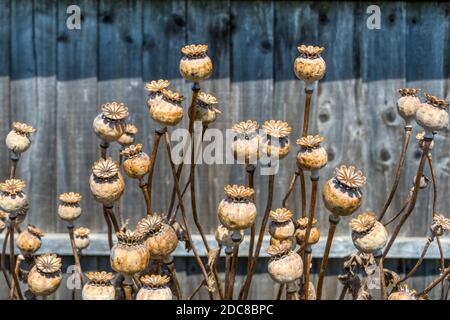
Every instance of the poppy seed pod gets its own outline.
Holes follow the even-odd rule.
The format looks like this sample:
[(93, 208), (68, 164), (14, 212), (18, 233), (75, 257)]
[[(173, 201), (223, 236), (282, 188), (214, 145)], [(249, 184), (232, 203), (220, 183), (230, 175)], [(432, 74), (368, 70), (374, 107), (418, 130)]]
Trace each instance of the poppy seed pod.
[(285, 208), (279, 208), (270, 212), (270, 217), (271, 221), (269, 225), (269, 233), (272, 237), (276, 239), (281, 240), (289, 238), (293, 236), (295, 231), (295, 226), (292, 220), (293, 214), (289, 209)]
[(101, 105), (101, 113), (94, 119), (93, 123), (93, 127), (95, 132), (97, 136), (105, 142), (109, 143), (118, 140), (123, 134), (125, 132), (126, 124), (125, 122), (128, 116), (128, 107), (123, 103), (109, 102)]
[(443, 232), (450, 230), (450, 219), (444, 217), (444, 215), (440, 214), (441, 215), (436, 214), (433, 218), (433, 221), (430, 228), (431, 232), (434, 236), (441, 236), (445, 233)]
[(28, 273), (27, 282), (29, 290), (34, 294), (38, 296), (47, 296), (55, 292), (58, 288), (60, 284), (62, 279), (61, 268), (62, 265), (61, 260), (56, 254), (43, 254), (35, 259), (35, 264)]
[(276, 157), (280, 159), (284, 158), (289, 153), (290, 147), (290, 143), (288, 137), (293, 128), (289, 127), (287, 122), (271, 120), (265, 121), (262, 127), (265, 133), (261, 138), (262, 152), (268, 157)]
[(326, 68), (326, 64), (324, 60), (321, 56), (321, 54), (324, 50), (324, 47), (301, 45), (297, 49), (301, 55), (294, 60), (294, 71), (298, 79), (303, 80), (305, 83), (310, 84), (314, 82), (322, 79), (325, 74)]
[(294, 236), (284, 239), (278, 239), (271, 237), (270, 238), (270, 245), (273, 246), (287, 245), (290, 246), (291, 250), (294, 250), (297, 244)]
[(148, 173), (150, 166), (150, 157), (146, 153), (142, 151), (142, 144), (135, 145), (131, 145), (119, 153), (126, 159), (123, 162), (123, 167), (125, 172), (128, 177), (137, 179), (141, 178)]
[(150, 110), (156, 101), (157, 104), (158, 98), (162, 98), (163, 94), (162, 95), (163, 90), (167, 90), (171, 83), (167, 80), (160, 79), (158, 80), (152, 80), (151, 82), (147, 83), (144, 85), (144, 89), (149, 92), (149, 96), (147, 101), (147, 105)]
[(354, 245), (360, 252), (367, 253), (373, 253), (377, 251), (382, 249), (385, 245), (388, 239), (388, 234), (386, 229), (383, 224), (379, 222), (373, 212), (366, 212), (351, 220), (350, 225), (352, 232), (352, 240)]
[[(233, 231), (231, 231), (225, 227), (221, 224), (220, 223), (215, 232), (215, 238), (219, 245), (220, 246), (227, 247), (231, 247), (235, 244), (234, 243), (231, 237), (233, 233)], [(238, 243), (239, 244), (243, 241), (244, 237), (244, 231), (240, 229), (240, 239)]]
[(145, 270), (149, 261), (149, 254), (144, 242), (143, 235), (138, 232), (134, 232), (130, 230), (124, 231), (122, 230), (116, 233), (118, 241), (111, 250), (110, 261), (111, 266), (114, 271), (122, 273), (126, 275), (131, 275)]
[(279, 246), (275, 245), (271, 246), (267, 249), (267, 253), (271, 256), (268, 266), (268, 271), (272, 279), (276, 282), (281, 284), (285, 284), (290, 283), (295, 281), (301, 277), (303, 273), (303, 262), (299, 254), (293, 252), (289, 245), (283, 244)]
[(27, 206), (27, 196), (24, 191), (26, 185), (24, 181), (19, 179), (9, 179), (0, 184), (0, 209), (9, 213), (17, 212), (23, 209)]
[(59, 199), (61, 202), (58, 207), (58, 212), (57, 210), (58, 215), (62, 220), (69, 221), (73, 221), (78, 218), (81, 214), (82, 210), (80, 204), (82, 197), (79, 193), (69, 192), (68, 193), (64, 193), (59, 196)]
[[(306, 235), (306, 230), (308, 225), (309, 219), (308, 217), (304, 217), (297, 220), (297, 225), (298, 227), (295, 232), (295, 236), (298, 244), (303, 245)], [(312, 224), (312, 226), (310, 230), (310, 234), (308, 240), (308, 245), (312, 245), (317, 243), (319, 241), (320, 237), (320, 232), (318, 228), (316, 227), (317, 221), (316, 219), (313, 219)]]
[(221, 201), (218, 208), (218, 217), (222, 225), (231, 231), (247, 229), (255, 222), (257, 210), (255, 205), (251, 200), (254, 193), (253, 189), (242, 186), (232, 185), (227, 185), (224, 189), (226, 196), (226, 198)]
[(120, 138), (116, 141), (123, 147), (126, 147), (133, 144), (135, 139), (135, 135), (137, 134), (138, 130), (138, 128), (132, 124), (131, 123), (127, 123), (129, 124), (126, 124), (124, 132)]
[(417, 300), (415, 294), (416, 292), (413, 290), (409, 290), (407, 286), (405, 285), (398, 290), (399, 291), (394, 292), (389, 295), (388, 300)]
[(99, 202), (107, 206), (111, 206), (114, 202), (118, 200), (123, 193), (125, 186), (125, 182), (121, 173), (120, 172), (118, 164), (109, 157), (108, 159), (99, 158), (94, 164), (92, 168), (92, 173), (89, 179), (90, 187), (95, 199)]
[(78, 227), (80, 228), (77, 228), (73, 231), (74, 235), (74, 240), (76, 248), (81, 251), (81, 250), (85, 249), (89, 246), (90, 242), (89, 236), (91, 232), (89, 228), (82, 227)]
[(22, 231), (19, 235), (16, 240), (16, 245), (21, 251), (24, 255), (31, 255), (35, 253), (41, 246), (41, 237), (43, 237), (45, 233), (40, 229), (33, 225), (29, 224), (26, 230)]
[(36, 131), (33, 127), (21, 122), (12, 122), (12, 130), (8, 134), (6, 138), (6, 144), (9, 150), (17, 154), (25, 152), (29, 147), (31, 143), (29, 136)]
[(359, 208), (362, 202), (362, 194), (360, 188), (366, 184), (366, 178), (360, 170), (356, 170), (355, 166), (349, 166), (341, 165), (340, 167), (335, 169), (335, 176), (325, 183), (322, 194), (325, 207), (334, 214), (340, 216), (347, 216), (352, 214), (355, 210)]
[(213, 69), (213, 65), (211, 60), (206, 53), (208, 49), (208, 45), (185, 45), (181, 50), (183, 56), (180, 61), (179, 69), (181, 74), (184, 79), (190, 81), (195, 82), (199, 82), (208, 78), (211, 76)]
[[(216, 116), (222, 112), (218, 109), (216, 107), (218, 103), (217, 99), (213, 96), (204, 92), (199, 92), (197, 97), (195, 110), (194, 121), (201, 121), (204, 126), (213, 123), (216, 119), (218, 117)], [(190, 111), (189, 115), (192, 116)]]
[(155, 93), (150, 103), (148, 100), (149, 112), (153, 120), (159, 124), (164, 127), (169, 126), (175, 126), (182, 120), (183, 116), (183, 109), (181, 105), (185, 98), (185, 97), (178, 93), (167, 89), (163, 89), (159, 92)]
[(177, 234), (173, 228), (168, 224), (164, 222), (163, 215), (155, 214), (140, 220), (136, 228), (138, 232), (144, 235), (145, 245), (150, 255), (150, 259), (163, 259), (168, 257), (176, 248), (178, 244), (178, 239)]
[(416, 122), (427, 132), (431, 133), (435, 131), (440, 131), (448, 128), (449, 122), (449, 117), (448, 113), (446, 109), (450, 106), (450, 103), (431, 95), (425, 93), (427, 101), (419, 105), (415, 115)]
[(111, 282), (113, 278), (113, 274), (109, 272), (101, 271), (103, 272), (88, 272), (86, 275), (89, 281), (83, 286), (82, 293), (82, 300), (115, 300), (115, 289)]
[(145, 275), (140, 278), (142, 285), (136, 296), (136, 300), (172, 300), (173, 296), (171, 291), (169, 287), (170, 278), (166, 275), (160, 276), (162, 275)]
[(260, 138), (257, 132), (259, 127), (256, 121), (248, 120), (239, 123), (232, 126), (232, 131), (237, 134), (233, 142), (231, 147), (234, 159), (240, 162), (244, 162), (247, 164), (254, 164), (259, 158), (259, 144)]
[(27, 215), (29, 208), (29, 207), (27, 203), (23, 208), (18, 211), (14, 212), (16, 213), (16, 218), (15, 223), (18, 225), (22, 223), (25, 219)]
[(397, 101), (397, 110), (401, 117), (405, 120), (406, 124), (409, 124), (411, 120), (415, 117), (416, 112), (420, 104), (420, 100), (417, 96), (420, 90), (412, 88), (403, 88), (398, 90), (400, 97)]
[(324, 141), (324, 137), (317, 135), (313, 136), (309, 134), (308, 136), (299, 138), (296, 143), (300, 146), (300, 150), (297, 154), (297, 163), (298, 167), (304, 170), (318, 170), (322, 168), (326, 165), (328, 161), (328, 157), (327, 152), (320, 144)]

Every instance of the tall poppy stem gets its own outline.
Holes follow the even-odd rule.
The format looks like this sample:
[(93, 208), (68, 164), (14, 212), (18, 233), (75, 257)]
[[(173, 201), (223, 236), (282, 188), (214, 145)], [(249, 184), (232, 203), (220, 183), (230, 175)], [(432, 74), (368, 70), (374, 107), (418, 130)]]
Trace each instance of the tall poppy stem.
[(163, 130), (159, 128), (155, 129), (153, 142), (150, 157), (150, 164), (148, 176), (147, 181), (146, 188), (147, 189), (143, 190), (146, 203), (147, 205), (147, 215), (153, 215), (152, 204), (152, 192), (153, 182), (154, 170), (157, 157), (158, 148), (161, 138), (163, 134)]

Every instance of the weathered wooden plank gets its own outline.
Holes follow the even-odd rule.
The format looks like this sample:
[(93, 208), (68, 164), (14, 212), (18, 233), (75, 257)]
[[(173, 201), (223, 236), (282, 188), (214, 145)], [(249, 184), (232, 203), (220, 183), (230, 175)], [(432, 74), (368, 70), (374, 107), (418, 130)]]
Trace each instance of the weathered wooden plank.
[(10, 21), (11, 2), (0, 2), (0, 99), (1, 103), (0, 108), (0, 163), (2, 164), (0, 167), (0, 179), (5, 179), (9, 177), (9, 153), (4, 140), (9, 131), (11, 126), (10, 112), (10, 40), (11, 36)]
[[(142, 12), (142, 1), (101, 1), (99, 7), (100, 12), (99, 21), (99, 63), (98, 67), (99, 77), (98, 95), (100, 104), (111, 101), (123, 102), (128, 105), (130, 116), (128, 120), (142, 130), (147, 117), (143, 97), (142, 68), (142, 25), (143, 21)], [(126, 178), (127, 187), (121, 201), (121, 211), (125, 219), (129, 219), (132, 227), (145, 213), (145, 203), (137, 180)], [(118, 161), (120, 146), (115, 143), (109, 147), (108, 154)], [(148, 146), (144, 141), (147, 150)]]
[[(83, 197), (82, 202), (83, 213), (76, 224), (87, 226), (93, 230), (105, 231), (102, 213), (98, 211), (98, 206), (91, 194), (88, 183), (92, 164), (99, 154), (98, 147), (98, 142), (92, 128), (92, 121), (98, 113), (97, 88), (97, 52), (98, 46), (97, 39), (98, 35), (97, 28), (97, 5), (89, 1), (80, 2), (83, 17), (80, 30), (70, 30), (66, 28), (66, 20), (68, 16), (65, 11), (71, 3), (70, 1), (58, 2), (57, 80), (57, 102), (58, 106), (57, 115), (57, 163), (55, 179), (58, 194), (71, 191), (80, 193)], [(65, 223), (58, 219), (59, 230), (65, 231)]]

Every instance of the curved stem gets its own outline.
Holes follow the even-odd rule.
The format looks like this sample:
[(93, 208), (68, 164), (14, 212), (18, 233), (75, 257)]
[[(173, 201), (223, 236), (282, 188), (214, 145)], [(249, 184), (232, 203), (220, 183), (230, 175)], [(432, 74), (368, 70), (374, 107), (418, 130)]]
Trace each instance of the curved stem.
[(269, 216), (270, 212), (272, 208), (273, 196), (275, 175), (269, 175), (268, 189), (268, 193), (266, 206), (263, 218), (261, 225), (257, 243), (254, 255), (251, 261), (249, 271), (245, 280), (244, 284), (241, 289), (239, 296), (239, 300), (245, 300), (248, 295), (250, 286), (256, 267), (256, 263), (259, 256)]
[(282, 205), (285, 209), (287, 206), (287, 201), (291, 194), (294, 189), (295, 185), (295, 183), (297, 180), (299, 173), (299, 171), (296, 171), (293, 175), (290, 181), (289, 186), (287, 192), (282, 201)]
[(409, 203), (411, 200), (412, 193), (414, 186), (410, 191), (406, 200), (404, 204), (397, 214), (394, 216), (388, 221), (382, 224), (385, 226), (385, 227), (397, 219), (404, 211), (407, 207)]
[(298, 169), (300, 180), (301, 201), (301, 207), (302, 217), (306, 217), (306, 209), (307, 205), (306, 200), (306, 186), (305, 181), (304, 172), (302, 169)]
[(422, 251), (421, 255), (419, 259), (414, 266), (408, 273), (406, 276), (399, 281), (399, 284), (407, 280), (415, 274), (415, 273), (423, 262), (430, 245), (433, 241), (434, 240), (434, 236), (433, 235), (429, 237), (428, 236), (427, 241)]
[(11, 285), (7, 271), (6, 264), (6, 250), (8, 243), (9, 239), (10, 229), (8, 228), (7, 227), (2, 247), (1, 260), (1, 267), (3, 275), (4, 275), (5, 281), (9, 289), (11, 286)]
[(400, 157), (395, 176), (394, 183), (392, 187), (388, 197), (379, 215), (378, 220), (381, 221), (385, 214), (392, 201), (398, 186), (405, 161), (408, 147), (411, 134), (412, 130), (412, 126), (407, 125), (403, 128), (405, 129), (404, 141)]
[(175, 268), (174, 261), (172, 256), (170, 256), (169, 261), (166, 262), (166, 265), (171, 275), (171, 278), (175, 293), (176, 296), (178, 300), (182, 300), (182, 291), (178, 280), (177, 273)]
[[(436, 236), (436, 240), (440, 257), (440, 269), (443, 270), (445, 269), (445, 260), (443, 250), (439, 236)], [(445, 294), (445, 287), (444, 283), (442, 283), (441, 290), (441, 300), (444, 300)], [(445, 299), (446, 301), (446, 298)]]
[(433, 197), (432, 210), (433, 218), (436, 213), (437, 194), (437, 182), (436, 175), (432, 159), (432, 155), (429, 153), (427, 154), (428, 164), (431, 172), (433, 191)]
[(83, 284), (83, 271), (82, 273), (80, 258), (76, 246), (74, 238), (74, 231), (73, 233), (74, 226), (72, 223), (68, 223), (67, 227), (69, 234), (72, 251), (74, 258), (75, 264), (77, 269), (76, 271), (78, 274), (80, 278), (81, 284)]
[(147, 187), (145, 191), (147, 193), (147, 197), (145, 198), (147, 206), (147, 214), (149, 215), (153, 215), (152, 206), (152, 189), (153, 183), (154, 169), (157, 157), (158, 148), (163, 131), (160, 129), (156, 129), (154, 133), (154, 137), (153, 142), (152, 149), (150, 157), (150, 166), (147, 181)]
[(449, 267), (443, 271), (441, 275), (437, 278), (420, 293), (416, 296), (421, 296), (428, 293), (441, 282), (445, 280), (450, 273), (450, 267)]
[(14, 235), (14, 229), (16, 216), (12, 215), (10, 215), (10, 226), (9, 224), (10, 232), (10, 238), (9, 242), (10, 246), (10, 272), (12, 276), (16, 290), (20, 300), (23, 300), (23, 296), (20, 288), (20, 284), (16, 273), (15, 272), (15, 255), (14, 250), (15, 246)]
[[(165, 142), (168, 155), (175, 187), (178, 200), (180, 204), (180, 208), (182, 215), (183, 222), (185, 227), (186, 235), (190, 244), (198, 265), (204, 277), (205, 282), (204, 283), (208, 285), (209, 281), (208, 274), (204, 265), (199, 255), (196, 247), (192, 239), (191, 234), (189, 230), (189, 226), (184, 205), (183, 202), (179, 185), (179, 181), (176, 175), (176, 169), (172, 159), (172, 154), (170, 139), (168, 134), (165, 129), (164, 136)], [(210, 290), (208, 290), (209, 296), (211, 300), (215, 299)]]
[(327, 265), (332, 242), (336, 228), (336, 227), (340, 220), (340, 217), (333, 214), (330, 214), (329, 218), (330, 226), (329, 225), (327, 240), (322, 261), (321, 263), (318, 282), (317, 289), (317, 300), (321, 300), (323, 283), (324, 279), (325, 272)]
[[(14, 274), (15, 274), (17, 278), (18, 273), (19, 275), (19, 271), (20, 265), (21, 263), (24, 259), (23, 255), (19, 254), (16, 261), (14, 270)], [(14, 299), (15, 291), (15, 282), (13, 282), (10, 289), (9, 295), (9, 299), (12, 300)]]
[(112, 249), (113, 245), (112, 232), (112, 225), (109, 216), (107, 212), (107, 210), (105, 206), (103, 206), (103, 212), (104, 218), (106, 222), (107, 226), (107, 232), (109, 248)]
[(143, 180), (143, 178), (140, 178), (139, 181), (139, 186), (142, 191), (146, 205), (146, 209), (147, 215), (151, 215), (152, 213), (150, 196), (150, 192), (148, 190), (148, 186)]
[[(256, 233), (256, 225), (255, 223), (251, 225), (250, 232), (250, 239), (248, 255), (247, 266), (247, 272), (251, 271), (250, 270), (250, 264), (253, 258), (254, 245)], [(247, 183), (248, 187), (254, 189), (254, 178), (255, 166), (251, 164), (250, 164), (246, 166), (246, 168), (248, 181)], [(255, 203), (255, 194), (254, 192), (252, 199), (253, 203)]]

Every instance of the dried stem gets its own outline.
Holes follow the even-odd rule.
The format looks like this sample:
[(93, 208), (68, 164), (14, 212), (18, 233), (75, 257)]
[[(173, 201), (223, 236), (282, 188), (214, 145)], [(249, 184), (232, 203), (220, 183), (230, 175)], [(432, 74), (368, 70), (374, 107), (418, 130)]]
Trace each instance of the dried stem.
[(105, 206), (103, 206), (103, 212), (104, 218), (106, 222), (107, 226), (107, 232), (109, 248), (112, 249), (113, 245), (112, 232), (112, 226), (107, 210)]
[(303, 295), (303, 299), (308, 301), (309, 297), (309, 279), (310, 273), (311, 261), (312, 251), (311, 246), (307, 245), (305, 249), (303, 254), (304, 268), (304, 274)]
[(231, 266), (231, 262), (232, 254), (233, 250), (232, 247), (226, 247), (225, 252), (225, 299), (228, 299), (230, 287), (230, 280)]
[(109, 147), (109, 143), (104, 141), (100, 143), (100, 152), (101, 158), (106, 159), (107, 154), (107, 150)]
[(291, 283), (286, 284), (286, 290), (287, 300), (299, 300), (299, 295), (297, 290), (297, 286), (295, 282), (291, 282)]
[(197, 294), (203, 285), (206, 285), (205, 280), (202, 280), (198, 286), (197, 286), (189, 297), (188, 300), (192, 300), (195, 295)]
[(450, 267), (447, 267), (447, 269), (443, 270), (442, 274), (437, 278), (420, 293), (416, 295), (418, 296), (421, 296), (429, 293), (435, 287), (441, 282), (445, 280), (450, 273)]
[(401, 228), (404, 224), (414, 209), (416, 202), (419, 190), (420, 182), (423, 175), (424, 168), (426, 159), (429, 152), (430, 145), (433, 139), (433, 134), (427, 132), (424, 137), (424, 144), (418, 168), (413, 191), (411, 197), (411, 199), (405, 213), (404, 214), (399, 222), (396, 226), (390, 239), (386, 247), (380, 260), (380, 281), (382, 294), (384, 299), (387, 299), (387, 292), (385, 284), (383, 268), (384, 260), (392, 246), (397, 237), (399, 233)]
[(412, 126), (411, 125), (407, 125), (403, 128), (405, 129), (404, 141), (400, 157), (395, 176), (395, 180), (385, 204), (384, 203), (383, 209), (382, 209), (378, 218), (379, 221), (383, 221), (382, 220), (386, 212), (392, 201), (398, 186), (405, 161), (408, 147), (412, 130)]
[(8, 288), (11, 288), (11, 285), (9, 277), (7, 272), (6, 263), (6, 250), (9, 239), (10, 230), (11, 229), (7, 228), (3, 242), (2, 248), (1, 261), (1, 266), (2, 272), (4, 276)]
[(243, 300), (247, 299), (251, 282), (256, 268), (256, 263), (259, 256), (269, 216), (270, 212), (272, 208), (274, 185), (275, 175), (271, 174), (273, 175), (269, 175), (268, 189), (268, 193), (266, 206), (263, 218), (261, 225), (257, 243), (254, 255), (251, 261), (249, 271), (245, 280), (244, 284), (241, 289), (239, 296), (239, 300)]
[[(124, 225), (125, 221), (121, 212), (121, 204), (122, 198), (120, 198), (117, 202), (116, 207), (116, 211), (119, 219), (120, 225)], [(119, 167), (121, 171), (123, 171), (122, 169), (123, 157), (119, 151)], [(123, 149), (122, 147), (121, 152)]]
[(433, 193), (433, 197), (432, 210), (433, 218), (436, 213), (437, 194), (437, 183), (436, 174), (433, 163), (432, 156), (429, 152), (427, 155), (428, 164), (431, 172), (432, 181)]
[(409, 192), (408, 195), (408, 196), (404, 204), (397, 214), (393, 216), (390, 220), (382, 224), (385, 226), (389, 225), (391, 223), (397, 219), (404, 211), (407, 207), (409, 203), (411, 200), (414, 187), (412, 187)]
[[(189, 230), (189, 227), (185, 209), (183, 202), (179, 185), (179, 181), (176, 175), (176, 171), (175, 166), (172, 159), (172, 150), (169, 135), (165, 129), (164, 136), (168, 155), (173, 177), (175, 187), (178, 200), (180, 204), (180, 208), (182, 215), (183, 222), (185, 227), (186, 235), (190, 244), (198, 265), (201, 270), (204, 277), (205, 283), (208, 284), (208, 274), (204, 265), (200, 257), (193, 241), (192, 240), (191, 234)], [(215, 300), (213, 294), (208, 289), (209, 296), (211, 300)]]
[(285, 284), (279, 284), (278, 292), (277, 293), (276, 300), (281, 300), (281, 297), (284, 290)]
[(423, 262), (427, 252), (430, 246), (434, 239), (434, 235), (430, 235), (432, 236), (428, 237), (425, 245), (422, 251), (421, 255), (419, 259), (414, 266), (404, 278), (399, 281), (399, 283), (401, 283), (407, 280), (415, 274), (415, 273)]
[(329, 217), (330, 227), (329, 225), (327, 240), (323, 257), (320, 268), (318, 283), (317, 288), (317, 300), (321, 300), (323, 284), (326, 267), (327, 267), (328, 259), (336, 227), (340, 220), (340, 217), (336, 215), (332, 214), (331, 213)]
[(20, 300), (23, 300), (23, 296), (21, 291), (20, 286), (19, 280), (17, 275), (15, 272), (15, 255), (14, 250), (15, 246), (14, 235), (14, 228), (15, 224), (16, 216), (15, 214), (10, 214), (9, 234), (10, 238), (9, 240), (10, 248), (10, 272), (12, 276), (16, 290)]
[(160, 129), (156, 129), (154, 133), (154, 137), (153, 142), (152, 149), (150, 157), (150, 166), (148, 176), (146, 192), (147, 194), (146, 200), (147, 208), (147, 214), (151, 215), (153, 214), (152, 207), (152, 195), (153, 177), (154, 169), (157, 157), (158, 148), (161, 137), (162, 136), (164, 132)]
[(348, 286), (346, 285), (344, 285), (339, 296), (339, 299), (337, 300), (344, 300), (346, 295), (348, 291)]
[(171, 275), (171, 278), (176, 297), (177, 297), (178, 300), (182, 300), (183, 299), (182, 295), (182, 291), (178, 280), (177, 273), (175, 268), (174, 261), (172, 256), (170, 256), (169, 261), (166, 262), (166, 265)]
[(122, 283), (122, 287), (124, 294), (126, 300), (133, 300), (133, 285), (132, 276), (124, 274), (124, 279)]
[[(16, 264), (15, 262), (14, 274), (15, 274), (17, 278), (18, 273), (19, 275), (19, 271), (20, 265), (21, 263), (24, 259), (23, 255), (19, 254), (17, 257)], [(14, 299), (15, 291), (15, 282), (13, 282), (10, 289), (9, 296), (9, 300), (13, 300)]]
[(73, 254), (76, 267), (76, 271), (79, 275), (81, 282), (82, 285), (83, 283), (83, 271), (82, 273), (80, 258), (76, 246), (74, 238), (74, 231), (73, 233), (74, 226), (72, 222), (68, 223), (67, 227), (70, 239), (71, 246)]
[(295, 184), (300, 173), (298, 169), (293, 175), (290, 181), (289, 186), (287, 192), (282, 201), (282, 206), (285, 208), (287, 208), (287, 201), (289, 198), (293, 190), (294, 190)]
[(11, 162), (10, 179), (14, 179), (16, 176), (16, 174), (17, 164), (20, 158), (20, 154), (17, 154), (13, 152), (11, 152), (10, 157)]
[(151, 215), (152, 213), (150, 196), (150, 192), (148, 190), (148, 186), (141, 177), (139, 180), (139, 186), (142, 191), (145, 201), (146, 205), (146, 209), (147, 215)]
[(228, 295), (226, 295), (226, 299), (231, 300), (233, 299), (234, 286), (237, 269), (238, 259), (239, 249), (239, 245), (241, 240), (241, 236), (239, 231), (234, 231), (231, 237), (233, 242), (233, 254), (232, 256), (231, 267), (229, 285)]
[[(248, 255), (247, 266), (247, 272), (251, 271), (250, 270), (250, 264), (252, 260), (253, 256), (254, 249), (254, 245), (256, 233), (256, 225), (255, 223), (251, 225), (250, 232), (250, 239)], [(248, 164), (247, 166), (246, 164), (246, 169), (248, 181), (247, 182), (248, 187), (254, 189), (254, 178), (255, 166), (252, 164)], [(255, 202), (255, 192), (252, 197), (252, 201)]]

